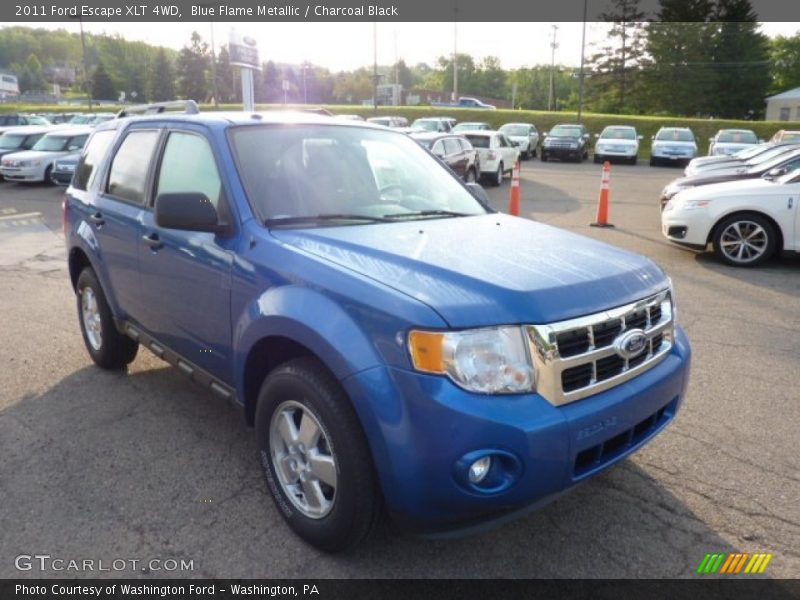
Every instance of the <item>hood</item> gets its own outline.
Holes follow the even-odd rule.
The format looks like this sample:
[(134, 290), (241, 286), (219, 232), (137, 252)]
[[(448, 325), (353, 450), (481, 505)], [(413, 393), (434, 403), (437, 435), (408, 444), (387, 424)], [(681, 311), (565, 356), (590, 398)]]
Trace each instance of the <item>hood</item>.
[(579, 142), (584, 139), (580, 136), (548, 136), (545, 138), (545, 142), (557, 141), (560, 142)]
[(658, 140), (653, 140), (652, 147), (664, 146), (671, 147), (679, 147), (696, 148), (695, 142), (689, 141)]
[(340, 265), (401, 292), (430, 306), (452, 327), (476, 327), (503, 324), (552, 322), (597, 312), (638, 300), (666, 288), (667, 281), (661, 269), (646, 258), (574, 233), (524, 219), (500, 214), (394, 223), (297, 230), (272, 230), (271, 234), (280, 241), (303, 252)]
[(702, 187), (685, 189), (675, 196), (675, 200), (684, 200), (707, 199), (710, 197), (725, 196), (725, 197), (742, 195), (747, 196), (757, 195), (761, 192), (766, 192), (771, 193), (776, 191), (777, 187), (781, 185), (761, 178), (756, 178), (743, 181), (741, 180), (725, 181)]
[(706, 185), (715, 183), (740, 180), (745, 179), (758, 178), (760, 174), (737, 170), (735, 171), (722, 170), (706, 173), (702, 173), (678, 179), (672, 183), (681, 188), (688, 187)]
[(17, 161), (28, 160), (51, 160), (68, 153), (64, 151), (41, 151), (27, 150), (8, 154), (2, 158), (5, 160), (13, 160)]
[(638, 146), (638, 140), (634, 140), (619, 138), (597, 138), (597, 144), (619, 145), (630, 146)]

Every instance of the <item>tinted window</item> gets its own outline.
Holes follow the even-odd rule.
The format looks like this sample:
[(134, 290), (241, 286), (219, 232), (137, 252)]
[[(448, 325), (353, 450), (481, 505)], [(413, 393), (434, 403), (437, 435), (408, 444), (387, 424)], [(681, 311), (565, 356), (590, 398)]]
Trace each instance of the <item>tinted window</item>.
[(445, 154), (448, 155), (458, 154), (462, 151), (461, 147), (457, 139), (453, 138), (447, 138), (444, 140), (445, 148)]
[(174, 132), (169, 135), (159, 171), (157, 190), (157, 195), (171, 193), (202, 193), (218, 209), (221, 190), (221, 182), (212, 151), (206, 139), (198, 135)]
[(158, 140), (159, 132), (153, 131), (136, 131), (127, 135), (114, 157), (111, 167), (106, 191), (113, 196), (136, 203), (142, 203), (145, 195), (146, 176), (154, 149)]
[(73, 187), (83, 190), (87, 190), (94, 180), (96, 176), (97, 169), (114, 137), (115, 131), (108, 130), (95, 133), (92, 137), (86, 149), (77, 166), (73, 183)]
[(555, 127), (550, 131), (550, 137), (579, 137), (583, 135), (583, 131), (581, 127), (577, 126), (567, 126), (559, 125)]
[(437, 156), (444, 156), (445, 153), (443, 141), (439, 140), (431, 147), (431, 152)]
[(82, 149), (86, 142), (88, 138), (88, 134), (84, 134), (86, 135), (77, 136), (69, 139), (66, 148), (68, 150), (78, 150)]
[(473, 149), (472, 146), (468, 140), (464, 139), (459, 139), (459, 141), (464, 151), (470, 151)]
[(467, 135), (465, 136), (469, 141), (473, 147), (478, 148), (490, 148), (490, 137), (483, 135)]
[(6, 133), (6, 134), (0, 136), (0, 150), (9, 150), (18, 149), (22, 147), (25, 140), (26, 136), (19, 134), (10, 134)]
[(602, 133), (600, 137), (604, 139), (619, 139), (632, 140), (636, 139), (636, 131), (630, 128), (608, 127)]
[(513, 136), (525, 136), (529, 135), (532, 131), (532, 127), (528, 125), (511, 124), (507, 124), (502, 126), (499, 130), (506, 135)]
[(757, 143), (758, 139), (754, 132), (747, 130), (724, 130), (719, 132), (717, 139), (718, 142), (727, 143)]
[(663, 141), (670, 141), (693, 142), (695, 141), (692, 132), (687, 130), (666, 129), (658, 132), (656, 136), (656, 140)]

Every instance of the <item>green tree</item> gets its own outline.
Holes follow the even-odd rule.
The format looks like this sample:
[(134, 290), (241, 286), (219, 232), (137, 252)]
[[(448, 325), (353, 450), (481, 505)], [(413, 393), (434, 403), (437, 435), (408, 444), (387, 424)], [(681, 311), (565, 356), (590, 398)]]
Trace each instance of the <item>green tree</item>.
[(639, 7), (640, 0), (612, 0), (612, 11), (601, 15), (602, 20), (612, 23), (607, 37), (600, 51), (589, 57), (588, 63), (591, 76), (587, 78), (586, 85), (587, 104), (596, 112), (619, 113), (636, 111), (640, 102), (637, 101), (639, 66), (644, 54), (644, 14)]
[(791, 37), (779, 36), (772, 40), (770, 46), (771, 81), (770, 94), (777, 94), (800, 86), (800, 32)]
[(230, 103), (240, 101), (241, 91), (241, 85), (237, 86), (236, 82), (238, 71), (230, 63), (230, 56), (226, 46), (222, 46), (219, 51), (216, 57), (216, 66), (215, 70), (216, 78), (216, 88), (218, 96), (217, 100), (221, 103)]
[(28, 91), (37, 92), (46, 91), (48, 86), (44, 75), (42, 65), (36, 54), (30, 54), (26, 60), (22, 72), (24, 87), (24, 91)]
[(178, 58), (178, 92), (183, 98), (203, 102), (209, 97), (209, 68), (210, 64), (209, 53), (209, 46), (196, 31), (191, 34), (190, 44), (181, 49)]
[(174, 100), (176, 96), (175, 92), (174, 73), (172, 63), (164, 49), (165, 48), (159, 48), (152, 63), (149, 73), (147, 85), (147, 97), (152, 101), (157, 102)]
[(404, 60), (400, 59), (392, 67), (391, 83), (398, 83), (403, 86), (403, 90), (409, 90), (415, 85), (416, 81), (414, 74), (406, 64)]
[(104, 66), (102, 62), (98, 62), (94, 70), (92, 78), (92, 95), (95, 99), (102, 100), (116, 100), (118, 96), (114, 83)]

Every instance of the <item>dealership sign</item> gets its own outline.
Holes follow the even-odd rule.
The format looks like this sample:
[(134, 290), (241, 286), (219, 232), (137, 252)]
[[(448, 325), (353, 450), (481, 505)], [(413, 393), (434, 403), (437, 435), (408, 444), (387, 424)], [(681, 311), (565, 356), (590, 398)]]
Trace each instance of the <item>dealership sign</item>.
[(232, 29), (229, 38), (229, 46), (230, 64), (236, 66), (252, 69), (260, 70), (261, 66), (259, 59), (256, 40), (248, 36), (239, 34)]

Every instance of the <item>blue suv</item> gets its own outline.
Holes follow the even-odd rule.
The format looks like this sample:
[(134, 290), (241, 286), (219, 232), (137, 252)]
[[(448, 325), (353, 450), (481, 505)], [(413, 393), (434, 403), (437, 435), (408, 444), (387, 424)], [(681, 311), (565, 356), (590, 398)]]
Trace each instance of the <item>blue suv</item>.
[(677, 320), (670, 280), (647, 258), (559, 229), (491, 211), (479, 186), (466, 184), (405, 134), (377, 126), (300, 113), (197, 113), (191, 102), (184, 114), (162, 112), (164, 105), (98, 125), (84, 149), (63, 205), (70, 275), (86, 348), (96, 365), (108, 369), (125, 369), (142, 345), (224, 399), (242, 406), (245, 418), (253, 425), (268, 490), (289, 526), (307, 542), (329, 552), (349, 550), (365, 539), (384, 515), (422, 532), (465, 530), (539, 506), (618, 461), (649, 441), (672, 420), (682, 401), (689, 372), (690, 348)]

